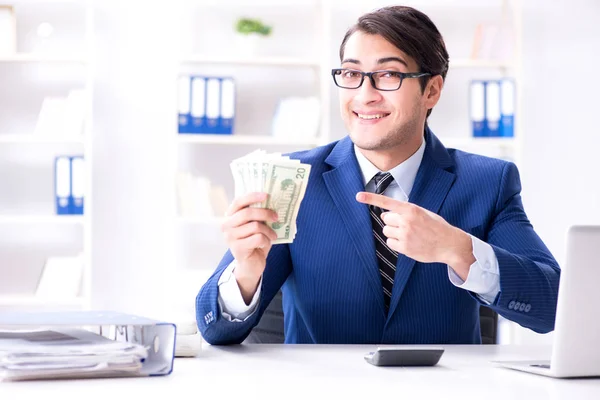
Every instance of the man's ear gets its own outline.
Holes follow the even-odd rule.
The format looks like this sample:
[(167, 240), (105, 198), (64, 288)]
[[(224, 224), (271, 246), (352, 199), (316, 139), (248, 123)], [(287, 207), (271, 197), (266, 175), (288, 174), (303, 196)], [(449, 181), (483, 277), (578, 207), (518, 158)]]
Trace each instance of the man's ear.
[(439, 100), (444, 83), (443, 79), (441, 75), (436, 75), (430, 79), (425, 89), (424, 96), (426, 108), (429, 109), (433, 108)]

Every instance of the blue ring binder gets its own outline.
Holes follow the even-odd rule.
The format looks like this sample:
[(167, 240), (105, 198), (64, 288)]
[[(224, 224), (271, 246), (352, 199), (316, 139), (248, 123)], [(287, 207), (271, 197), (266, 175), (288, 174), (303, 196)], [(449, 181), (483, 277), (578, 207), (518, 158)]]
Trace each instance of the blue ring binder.
[[(160, 376), (169, 375), (173, 370), (175, 351), (176, 325), (172, 323), (161, 322), (142, 317), (109, 311), (73, 311), (69, 312), (0, 312), (0, 329), (15, 330), (19, 329), (56, 328), (76, 328), (88, 330), (110, 339), (123, 342), (140, 344), (148, 348), (148, 356), (144, 361), (140, 371), (130, 376)], [(123, 374), (115, 375), (121, 378)]]

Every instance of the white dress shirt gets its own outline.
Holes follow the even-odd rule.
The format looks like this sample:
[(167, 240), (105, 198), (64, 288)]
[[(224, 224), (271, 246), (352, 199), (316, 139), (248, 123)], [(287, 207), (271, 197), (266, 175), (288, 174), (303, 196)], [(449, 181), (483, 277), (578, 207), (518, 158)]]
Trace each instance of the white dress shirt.
[[(492, 303), (500, 290), (498, 260), (491, 246), (472, 235), (473, 254), (476, 261), (471, 265), (466, 281), (462, 280), (451, 267), (447, 266), (449, 281), (459, 288), (473, 292), (486, 304)], [(219, 291), (218, 300), (223, 317), (231, 321), (242, 321), (255, 311), (261, 291), (262, 277), (259, 283), (258, 289), (248, 306), (243, 299), (239, 287), (233, 273), (236, 266), (235, 259), (225, 270), (218, 281)], [(394, 179), (384, 192), (387, 197), (402, 201), (408, 201), (426, 146), (425, 139), (419, 149), (405, 161), (387, 172), (391, 174)], [(366, 191), (374, 192), (374, 183), (372, 179), (379, 171), (355, 146), (354, 150), (361, 172)]]

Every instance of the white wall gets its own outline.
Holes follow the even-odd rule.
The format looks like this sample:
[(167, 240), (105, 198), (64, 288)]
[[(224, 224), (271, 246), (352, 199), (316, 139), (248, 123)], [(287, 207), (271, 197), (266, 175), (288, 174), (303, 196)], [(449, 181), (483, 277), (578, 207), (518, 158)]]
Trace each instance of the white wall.
[(564, 235), (569, 225), (579, 223), (600, 224), (600, 181), (598, 172), (597, 157), (600, 138), (595, 120), (597, 116), (597, 94), (600, 90), (600, 82), (597, 77), (600, 60), (600, 26), (597, 22), (600, 15), (600, 2), (593, 0), (561, 1), (550, 2), (539, 0), (525, 1), (524, 94), (525, 168), (523, 172), (524, 198), (529, 216), (545, 241), (559, 260), (564, 260)]
[[(175, 85), (171, 78), (177, 70), (175, 48), (178, 13), (164, 4), (144, 3), (142, 12), (135, 6), (127, 7), (116, 1), (97, 1), (97, 75), (95, 116), (94, 205), (94, 306), (148, 314), (154, 314), (171, 294), (163, 295), (168, 284), (168, 273), (172, 268), (174, 230), (170, 217), (164, 210), (173, 206), (172, 170), (163, 167), (162, 159), (172, 162), (173, 144), (169, 137), (175, 124), (175, 117), (171, 111), (175, 96)], [(595, 21), (600, 14), (600, 3), (592, 0), (553, 1), (529, 0), (525, 2), (523, 114), (523, 126), (526, 138), (524, 150), (525, 162), (522, 172), (524, 204), (533, 224), (560, 262), (564, 257), (564, 233), (569, 225), (575, 223), (600, 223), (600, 186), (595, 157), (600, 141), (596, 126), (595, 97), (600, 88), (596, 70), (599, 64), (600, 25)], [(332, 52), (337, 54), (338, 41), (334, 40)], [(338, 120), (338, 110), (333, 108), (332, 119)], [(533, 340), (527, 335), (520, 340)]]
[[(569, 226), (575, 224), (600, 224), (600, 167), (597, 163), (600, 135), (595, 120), (598, 114), (596, 97), (600, 89), (600, 82), (597, 78), (597, 69), (600, 64), (600, 26), (597, 21), (600, 16), (600, 2), (592, 0), (560, 1), (524, 0), (524, 79), (523, 96), (524, 166), (522, 173), (524, 207), (533, 225), (563, 268), (565, 257), (565, 235)], [(517, 342), (534, 343), (550, 343), (552, 335), (537, 335), (522, 329), (516, 338)]]

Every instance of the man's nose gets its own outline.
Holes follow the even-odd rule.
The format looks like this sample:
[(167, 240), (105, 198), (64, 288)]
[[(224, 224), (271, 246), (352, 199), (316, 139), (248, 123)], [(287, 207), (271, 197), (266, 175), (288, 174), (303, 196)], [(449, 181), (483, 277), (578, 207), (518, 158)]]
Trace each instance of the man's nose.
[(357, 93), (355, 97), (356, 100), (363, 104), (366, 104), (380, 100), (382, 98), (381, 94), (373, 85), (371, 81), (367, 76), (360, 87), (356, 89)]

